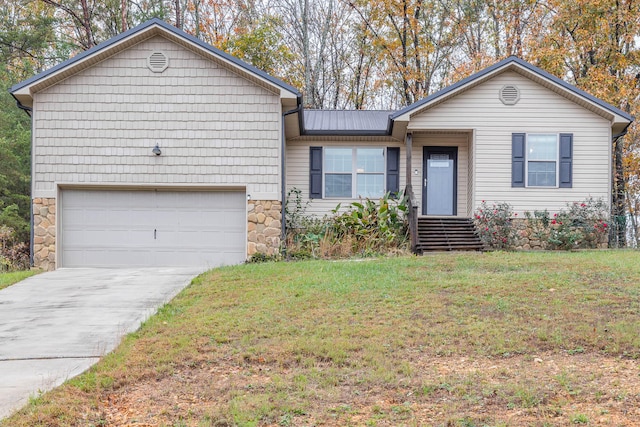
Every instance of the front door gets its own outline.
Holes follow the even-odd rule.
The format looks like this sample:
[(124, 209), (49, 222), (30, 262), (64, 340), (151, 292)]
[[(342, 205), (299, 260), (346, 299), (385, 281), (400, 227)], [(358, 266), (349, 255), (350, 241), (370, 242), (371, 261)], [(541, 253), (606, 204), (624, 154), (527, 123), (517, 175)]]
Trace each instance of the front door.
[(457, 147), (423, 147), (423, 175), (422, 202), (422, 215), (440, 215), (445, 216), (452, 215), (456, 215), (457, 187)]

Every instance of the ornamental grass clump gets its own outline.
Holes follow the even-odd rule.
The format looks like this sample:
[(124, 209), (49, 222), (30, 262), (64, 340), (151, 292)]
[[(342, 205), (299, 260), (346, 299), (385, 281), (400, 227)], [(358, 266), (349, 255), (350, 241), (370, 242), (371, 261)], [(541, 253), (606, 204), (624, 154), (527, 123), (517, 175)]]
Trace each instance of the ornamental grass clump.
[(474, 214), (474, 221), (479, 237), (488, 248), (496, 250), (508, 250), (514, 247), (516, 233), (512, 223), (512, 219), (515, 215), (511, 206), (505, 202), (489, 205), (483, 200), (480, 206)]

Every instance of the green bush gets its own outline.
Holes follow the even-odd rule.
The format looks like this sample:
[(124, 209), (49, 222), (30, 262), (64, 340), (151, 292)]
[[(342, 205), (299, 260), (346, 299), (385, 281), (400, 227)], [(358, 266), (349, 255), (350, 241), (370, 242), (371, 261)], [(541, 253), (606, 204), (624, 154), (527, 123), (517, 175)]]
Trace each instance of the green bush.
[(550, 222), (550, 231), (548, 240), (552, 248), (568, 250), (576, 248), (597, 248), (598, 244), (604, 236), (608, 234), (608, 224), (605, 220), (608, 216), (607, 206), (602, 199), (594, 199), (590, 197), (580, 203), (576, 202), (567, 205), (568, 209), (559, 211)]
[(526, 216), (536, 238), (545, 243), (548, 249), (561, 249), (565, 250), (591, 248), (597, 248), (599, 244), (609, 232), (609, 225), (606, 219), (608, 215), (607, 204), (601, 199), (594, 199), (590, 197), (581, 202), (568, 203), (566, 208), (551, 216), (547, 211), (536, 211), (532, 214), (527, 212)]
[(337, 258), (355, 256), (369, 256), (389, 252), (406, 246), (408, 229), (406, 220), (407, 202), (405, 198), (393, 199), (390, 194), (386, 194), (378, 201), (366, 199), (351, 203), (345, 211), (340, 204), (332, 211), (332, 215), (321, 218), (310, 217), (306, 213), (308, 203), (303, 203), (300, 190), (294, 189), (289, 192), (285, 207), (285, 219), (287, 226), (287, 236), (284, 251), (288, 259), (325, 258)]

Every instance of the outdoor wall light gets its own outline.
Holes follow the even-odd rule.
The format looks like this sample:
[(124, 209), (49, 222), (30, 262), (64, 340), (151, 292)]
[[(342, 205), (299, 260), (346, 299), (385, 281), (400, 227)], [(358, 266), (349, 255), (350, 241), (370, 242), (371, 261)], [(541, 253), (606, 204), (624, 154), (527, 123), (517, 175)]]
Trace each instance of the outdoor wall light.
[(416, 177), (419, 173), (418, 169), (414, 169), (414, 175), (416, 175)]
[(160, 156), (162, 153), (162, 152), (158, 144), (157, 143), (153, 149), (152, 148), (152, 153), (156, 155), (156, 156)]

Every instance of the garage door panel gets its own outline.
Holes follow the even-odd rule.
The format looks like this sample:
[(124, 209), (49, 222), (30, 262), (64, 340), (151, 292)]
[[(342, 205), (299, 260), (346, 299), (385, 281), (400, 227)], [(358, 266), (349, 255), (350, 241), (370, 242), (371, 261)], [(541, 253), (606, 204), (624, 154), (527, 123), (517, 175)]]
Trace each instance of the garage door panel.
[(154, 266), (152, 254), (147, 250), (142, 248), (134, 249), (121, 247), (108, 249), (102, 248), (84, 248), (81, 250), (69, 250), (65, 251), (65, 262), (72, 266), (104, 266), (105, 260), (109, 260), (109, 267), (143, 266), (147, 265)]
[(115, 267), (138, 266), (195, 266), (210, 267), (243, 262), (246, 257), (246, 196), (243, 192), (181, 191), (132, 191), (64, 190), (61, 197), (62, 209), (61, 221), (62, 267), (94, 266)]
[(70, 230), (66, 229), (64, 235), (65, 248), (76, 248), (80, 249), (85, 248), (94, 248), (99, 242), (99, 246), (105, 248), (126, 246), (124, 247), (139, 246), (148, 246), (153, 239), (152, 232), (145, 230), (133, 230), (121, 229), (123, 230), (112, 229), (107, 233), (103, 230)]
[(193, 210), (156, 210), (154, 213), (155, 224), (159, 227), (167, 226), (171, 227), (176, 226), (186, 226), (202, 224), (206, 217), (203, 213)]
[[(149, 208), (143, 210), (139, 208), (130, 210), (124, 209), (116, 209), (112, 208), (107, 214), (105, 219), (109, 224), (125, 226), (140, 225), (138, 226), (148, 227), (151, 219)], [(102, 225), (104, 224), (97, 223), (97, 225)]]

